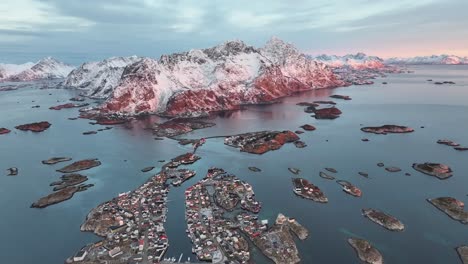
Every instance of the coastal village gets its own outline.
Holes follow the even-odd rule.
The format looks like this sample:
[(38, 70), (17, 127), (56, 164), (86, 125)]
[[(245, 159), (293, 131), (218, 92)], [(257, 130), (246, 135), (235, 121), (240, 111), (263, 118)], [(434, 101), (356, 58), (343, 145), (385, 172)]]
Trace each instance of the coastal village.
[[(282, 148), (286, 143), (292, 143), (298, 148), (304, 148), (308, 145), (299, 139), (300, 134), (316, 130), (315, 126), (308, 124), (300, 126), (304, 130), (260, 131), (232, 135), (185, 139), (179, 136), (201, 129), (212, 127), (215, 123), (196, 120), (175, 118), (149, 127), (156, 140), (171, 139), (184, 146), (192, 144), (192, 151), (178, 156), (166, 162), (161, 159), (161, 169), (142, 185), (134, 190), (118, 194), (115, 198), (99, 205), (90, 212), (81, 226), (81, 231), (92, 232), (101, 237), (100, 241), (84, 246), (68, 259), (65, 263), (196, 263), (189, 260), (184, 262), (181, 255), (179, 259), (165, 257), (171, 242), (165, 228), (169, 189), (181, 186), (196, 175), (196, 171), (180, 166), (193, 164), (202, 158), (194, 153), (211, 138), (224, 138), (225, 145), (247, 153), (259, 155)], [(292, 264), (302, 262), (296, 244), (297, 239), (306, 240), (310, 232), (294, 218), (286, 216), (279, 212), (275, 221), (261, 218), (262, 203), (256, 199), (252, 185), (220, 168), (211, 167), (203, 178), (185, 190), (185, 208), (186, 234), (191, 243), (196, 262), (229, 263), (254, 263), (253, 253), (254, 247), (274, 263)], [(66, 173), (51, 184), (53, 192), (34, 203), (30, 207), (42, 208), (71, 199), (74, 193), (85, 191), (94, 184), (81, 184), (88, 180), (87, 176), (73, 173), (102, 165), (98, 159), (79, 160), (56, 171)], [(390, 67), (383, 70), (359, 70), (348, 68), (335, 69), (335, 73), (348, 83), (356, 85), (372, 84), (375, 77), (384, 77), (386, 73), (400, 73), (405, 71)], [(296, 196), (319, 203), (329, 203), (328, 198), (319, 187), (301, 175), (293, 178), (289, 187)], [(427, 198), (429, 203), (455, 220), (464, 224), (468, 223), (468, 216), (462, 201), (451, 197)], [(297, 105), (305, 107), (304, 111), (316, 119), (334, 120), (343, 114), (334, 101), (299, 102)], [(363, 263), (382, 264), (384, 257), (368, 240), (354, 237), (346, 240)], [(389, 231), (402, 232), (406, 227), (398, 218), (377, 209), (367, 208), (360, 211), (364, 217)], [(336, 169), (324, 168), (327, 172), (320, 171), (320, 178), (336, 182), (351, 200), (363, 196), (362, 190), (340, 176)], [(444, 181), (454, 175), (450, 166), (441, 163), (413, 163), (412, 169)], [(413, 128), (397, 125), (361, 126), (361, 132), (379, 135), (413, 133)], [(79, 117), (94, 119), (93, 125), (115, 125), (127, 123), (131, 118), (116, 115), (104, 116), (89, 115), (84, 110)], [(43, 132), (51, 127), (50, 123), (44, 121), (16, 126), (19, 131)], [(459, 151), (467, 150), (454, 141), (442, 139), (436, 143), (449, 146)], [(47, 165), (71, 161), (69, 157), (54, 157), (41, 162)], [(53, 110), (84, 107), (88, 105), (68, 103), (49, 108)], [(461, 258), (467, 263), (468, 250), (466, 246), (461, 246), (456, 249)], [(380, 163), (376, 165), (392, 173), (402, 172), (400, 168)], [(330, 98), (349, 101), (353, 99), (349, 96), (334, 94)], [(106, 127), (93, 131), (85, 131), (83, 135), (93, 135), (113, 127)], [(10, 177), (18, 175), (18, 167), (8, 168)], [(301, 169), (290, 167), (289, 171), (296, 176), (301, 174)], [(157, 167), (151, 166), (140, 170), (148, 173)], [(258, 167), (248, 167), (251, 172), (262, 172)], [(7, 128), (1, 128), (0, 134), (11, 133)], [(358, 172), (366, 179), (370, 176), (365, 172)], [(362, 138), (362, 142), (369, 142), (368, 138)], [(76, 98), (70, 101), (83, 101)]]

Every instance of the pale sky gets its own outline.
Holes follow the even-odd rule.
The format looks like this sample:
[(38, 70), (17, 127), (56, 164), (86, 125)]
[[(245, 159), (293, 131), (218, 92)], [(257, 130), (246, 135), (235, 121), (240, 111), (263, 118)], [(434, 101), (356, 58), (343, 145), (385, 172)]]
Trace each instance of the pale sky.
[(108, 57), (133, 55), (158, 57), (162, 54), (213, 46), (228, 40), (240, 39), (253, 46), (261, 46), (272, 36), (277, 36), (296, 45), (300, 50), (313, 55), (324, 53), (342, 55), (348, 53), (362, 52), (383, 57), (446, 54), (468, 56), (468, 0), (292, 0), (284, 1), (262, 0), (65, 0), (0, 0), (0, 62), (16, 63), (36, 60), (45, 56), (53, 56), (70, 63), (78, 64), (88, 60), (96, 60)]

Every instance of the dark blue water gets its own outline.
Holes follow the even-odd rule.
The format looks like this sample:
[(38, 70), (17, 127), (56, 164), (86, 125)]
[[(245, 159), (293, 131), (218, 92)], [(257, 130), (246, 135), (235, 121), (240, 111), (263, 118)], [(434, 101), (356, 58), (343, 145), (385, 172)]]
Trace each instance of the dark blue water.
[[(468, 203), (468, 153), (458, 152), (449, 147), (436, 144), (437, 139), (448, 138), (468, 147), (468, 66), (426, 66), (413, 68), (414, 74), (392, 75), (385, 79), (389, 84), (384, 86), (379, 79), (375, 85), (316, 91), (285, 99), (282, 104), (253, 107), (214, 119), (218, 126), (192, 133), (186, 137), (214, 136), (267, 129), (296, 129), (307, 122), (316, 126), (318, 130), (299, 135), (309, 146), (301, 150), (287, 144), (280, 150), (259, 156), (243, 153), (223, 145), (223, 139), (212, 139), (196, 152), (203, 159), (191, 166), (198, 174), (179, 188), (171, 188), (167, 229), (171, 245), (166, 256), (191, 256), (191, 244), (185, 233), (183, 194), (185, 188), (199, 180), (210, 166), (221, 167), (252, 184), (258, 198), (264, 204), (260, 217), (273, 221), (279, 212), (296, 219), (310, 230), (310, 237), (305, 241), (297, 241), (303, 263), (358, 263), (355, 253), (345, 240), (350, 236), (362, 237), (370, 241), (382, 252), (386, 263), (460, 263), (454, 247), (468, 243), (467, 226), (454, 221), (424, 200), (440, 196), (452, 196)], [(5, 263), (60, 263), (84, 245), (99, 238), (91, 234), (79, 232), (79, 227), (90, 209), (122, 192), (133, 189), (150, 177), (151, 173), (141, 173), (139, 169), (152, 165), (159, 166), (157, 160), (170, 158), (188, 151), (190, 147), (179, 146), (172, 140), (155, 141), (145, 127), (157, 119), (138, 121), (90, 136), (80, 135), (84, 131), (98, 129), (86, 120), (71, 121), (66, 119), (77, 115), (77, 109), (51, 111), (49, 107), (74, 96), (74, 92), (65, 90), (26, 89), (0, 93), (0, 127), (12, 128), (16, 125), (35, 121), (48, 120), (53, 126), (43, 133), (35, 134), (16, 131), (0, 137), (0, 166), (2, 170), (14, 166), (21, 170), (18, 177), (0, 177), (0, 207), (3, 211), (0, 223), (0, 259)], [(98, 157), (104, 165), (85, 172), (95, 186), (87, 191), (77, 194), (70, 200), (41, 210), (28, 208), (32, 202), (51, 191), (49, 184), (61, 175), (54, 171), (62, 165), (44, 166), (40, 161), (52, 156), (72, 156), (75, 160)], [(294, 104), (301, 101), (325, 99), (332, 93), (351, 95), (352, 101), (336, 101), (343, 114), (339, 119), (316, 121)], [(298, 198), (292, 193), (291, 176), (288, 166), (302, 169), (301, 175), (322, 189), (329, 199), (329, 204), (320, 204)], [(390, 232), (362, 217), (360, 209), (368, 207), (380, 209), (399, 218), (407, 226), (403, 233)], [(411, 163), (426, 161), (446, 163), (454, 169), (454, 176), (446, 181), (441, 181), (412, 170)], [(417, 129), (413, 134), (380, 136), (360, 132), (360, 125), (379, 125), (388, 123), (407, 125)], [(317, 173), (325, 167), (335, 167), (338, 171), (337, 178), (350, 181), (364, 191), (361, 199), (346, 195), (335, 182), (320, 178)], [(375, 165), (379, 162), (402, 168), (401, 173), (390, 173)], [(455, 81), (456, 85), (437, 86), (429, 83), (425, 79)], [(257, 166), (263, 170), (260, 174), (249, 171), (247, 166)], [(359, 171), (369, 172), (370, 180), (358, 175)], [(269, 263), (259, 253), (256, 263)], [(30, 109), (35, 104), (41, 105), (41, 109)], [(365, 136), (371, 142), (361, 142)], [(405, 176), (404, 172), (410, 172), (413, 176)]]

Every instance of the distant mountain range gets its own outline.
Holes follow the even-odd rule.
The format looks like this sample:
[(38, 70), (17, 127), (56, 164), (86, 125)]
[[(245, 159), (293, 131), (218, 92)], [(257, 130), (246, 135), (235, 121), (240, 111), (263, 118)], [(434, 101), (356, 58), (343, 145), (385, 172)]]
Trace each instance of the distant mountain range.
[(384, 60), (378, 57), (374, 56), (369, 56), (363, 53), (359, 53), (355, 54), (349, 54), (344, 56), (330, 55), (325, 55), (325, 54), (317, 56), (310, 56), (310, 58), (321, 62), (333, 68), (349, 67), (353, 69), (377, 69), (385, 67)]
[(312, 56), (301, 53), (292, 45), (277, 38), (273, 38), (260, 48), (250, 46), (241, 41), (229, 41), (211, 48), (193, 50), (161, 56), (159, 60), (145, 57), (113, 57), (102, 61), (85, 63), (76, 68), (58, 61), (50, 57), (45, 58), (36, 63), (15, 64), (0, 64), (0, 81), (27, 81), (57, 78), (65, 78), (60, 87), (81, 89), (84, 96), (107, 100), (96, 109), (99, 113), (117, 113), (124, 114), (157, 113), (169, 116), (197, 116), (216, 111), (237, 109), (240, 105), (270, 102), (299, 91), (356, 84), (371, 84), (366, 79), (375, 77), (374, 73), (397, 72), (390, 65), (431, 64), (468, 64), (468, 58), (445, 55), (402, 59), (396, 58), (385, 60), (375, 56), (369, 56), (363, 53), (351, 54), (343, 56), (329, 55)]
[(65, 78), (74, 68), (74, 67), (61, 62), (51, 57), (47, 57), (35, 63), (30, 62), (22, 64), (4, 64), (0, 63), (0, 82), (9, 81), (13, 82), (18, 81), (31, 81), (35, 80), (48, 79)]
[(468, 57), (462, 57), (451, 55), (434, 55), (430, 56), (422, 56), (407, 58), (392, 58), (385, 60), (385, 64), (393, 64), (414, 65), (451, 65), (464, 64), (468, 64)]

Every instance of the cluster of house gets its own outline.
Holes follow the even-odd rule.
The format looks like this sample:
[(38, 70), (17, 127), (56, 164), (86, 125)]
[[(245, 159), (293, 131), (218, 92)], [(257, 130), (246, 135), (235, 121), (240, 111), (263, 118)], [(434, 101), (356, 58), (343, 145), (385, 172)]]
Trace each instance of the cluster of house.
[(98, 213), (92, 214), (99, 219), (91, 219), (98, 223), (97, 230), (102, 230), (101, 235), (106, 234), (106, 239), (90, 246), (84, 248), (77, 253), (73, 259), (76, 262), (83, 261), (110, 260), (115, 259), (124, 260), (128, 263), (136, 263), (142, 261), (145, 255), (152, 262), (159, 262), (163, 258), (168, 246), (168, 239), (163, 225), (166, 220), (167, 207), (166, 206), (168, 190), (168, 186), (165, 184), (167, 179), (165, 174), (157, 174), (150, 180), (132, 192), (123, 193), (110, 201), (101, 205), (96, 209)]
[(172, 168), (176, 168), (181, 165), (186, 165), (191, 164), (195, 162), (200, 159), (200, 157), (195, 155), (195, 154), (188, 152), (190, 153), (183, 154), (175, 158), (171, 159), (171, 160), (167, 165), (167, 167)]
[[(248, 182), (242, 181), (236, 177), (232, 175), (223, 175), (223, 177), (210, 182), (216, 190), (217, 200), (226, 201), (229, 205), (229, 201), (232, 201), (232, 206), (237, 205), (237, 201), (240, 199), (241, 208), (245, 210), (250, 211), (254, 213), (258, 213), (261, 209), (261, 203), (256, 200), (252, 187)], [(228, 210), (231, 208), (223, 208)]]
[(171, 179), (171, 184), (174, 186), (179, 186), (184, 182), (194, 176), (195, 176), (196, 172), (192, 170), (184, 169), (167, 169), (161, 173), (165, 174), (167, 179)]
[[(223, 196), (220, 200), (230, 199), (242, 201), (246, 199), (245, 206), (255, 212), (259, 211), (261, 207), (260, 203), (253, 199), (254, 194), (250, 185), (242, 181), (231, 175), (225, 175), (223, 169), (213, 168), (208, 171), (207, 176), (196, 184), (190, 187), (185, 191), (186, 205), (186, 212), (185, 214), (188, 228), (187, 231), (189, 237), (193, 243), (193, 251), (197, 256), (199, 260), (225, 263), (226, 260), (230, 263), (248, 263), (250, 255), (248, 242), (240, 232), (238, 219), (242, 219), (245, 215), (247, 221), (249, 214), (243, 214), (239, 217), (231, 219), (225, 217), (224, 215), (228, 210), (215, 202), (214, 194)], [(224, 203), (230, 205), (234, 205), (239, 204), (235, 201)], [(253, 219), (257, 219), (255, 215), (251, 215)]]

